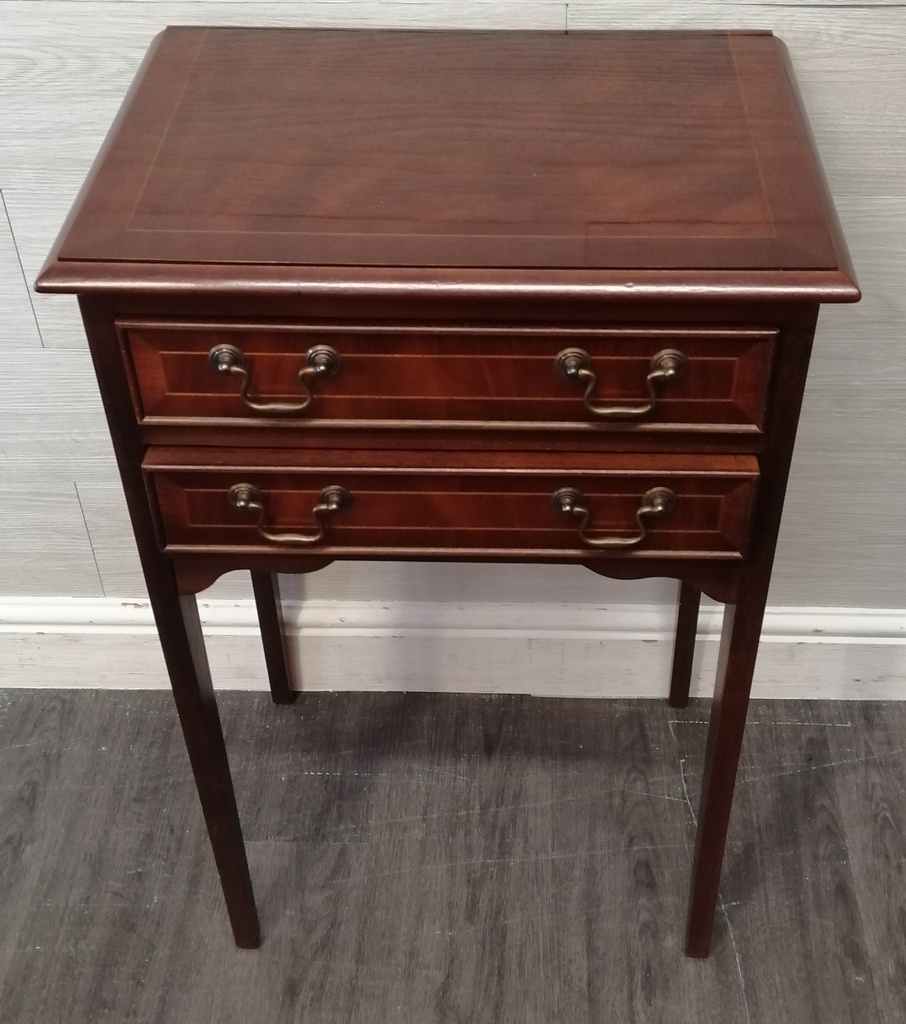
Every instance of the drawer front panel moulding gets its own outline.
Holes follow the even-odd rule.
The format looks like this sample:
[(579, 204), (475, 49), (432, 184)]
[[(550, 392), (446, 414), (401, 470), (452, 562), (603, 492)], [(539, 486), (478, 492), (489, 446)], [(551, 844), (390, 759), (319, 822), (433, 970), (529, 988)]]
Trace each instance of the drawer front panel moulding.
[[(761, 426), (775, 330), (760, 328), (571, 328), (412, 326), (186, 324), (120, 322), (119, 328), (133, 368), (138, 419), (158, 423), (237, 418), (263, 426), (346, 420), (484, 421), (649, 426), (662, 430), (697, 424), (718, 431), (751, 431)], [(323, 353), (334, 360), (322, 373), (312, 363)], [(572, 371), (569, 355), (579, 353), (578, 373)]]

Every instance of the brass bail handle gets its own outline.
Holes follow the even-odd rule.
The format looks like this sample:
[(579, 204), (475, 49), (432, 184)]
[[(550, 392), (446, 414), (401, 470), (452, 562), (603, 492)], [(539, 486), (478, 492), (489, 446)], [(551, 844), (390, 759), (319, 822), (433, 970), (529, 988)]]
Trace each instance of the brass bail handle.
[(628, 538), (618, 537), (589, 537), (586, 532), (591, 514), (587, 507), (583, 494), (575, 488), (565, 487), (559, 489), (552, 494), (551, 501), (555, 509), (562, 514), (579, 518), (578, 532), (581, 540), (588, 546), (599, 548), (629, 548), (637, 546), (643, 542), (646, 536), (644, 517), (654, 517), (659, 518), (671, 512), (675, 507), (677, 499), (675, 492), (666, 487), (657, 487), (650, 489), (642, 496), (641, 503), (635, 514), (636, 523), (639, 531), (637, 535)]
[(257, 402), (247, 396), (251, 383), (251, 377), (246, 365), (245, 356), (241, 349), (231, 344), (220, 344), (211, 348), (208, 355), (211, 366), (219, 374), (240, 377), (240, 399), (252, 410), (270, 413), (291, 413), (303, 411), (310, 405), (314, 397), (309, 384), (309, 380), (334, 376), (341, 369), (342, 361), (340, 354), (329, 345), (317, 345), (308, 349), (305, 358), (306, 365), (298, 372), (298, 381), (305, 397), (300, 403), (272, 402)]
[(231, 486), (228, 493), (229, 502), (238, 509), (257, 511), (258, 517), (256, 526), (258, 533), (268, 541), (279, 544), (300, 544), (307, 545), (320, 543), (325, 535), (326, 527), (323, 518), (349, 508), (352, 503), (352, 495), (344, 487), (337, 485), (330, 485), (321, 490), (318, 503), (312, 508), (312, 516), (317, 526), (317, 532), (313, 534), (275, 533), (265, 526), (266, 514), (263, 493), (256, 487), (248, 483), (238, 483)]
[(555, 358), (555, 367), (563, 377), (587, 382), (584, 398), (585, 407), (595, 415), (602, 418), (636, 418), (646, 415), (655, 409), (658, 399), (656, 385), (677, 380), (683, 376), (688, 365), (688, 358), (682, 351), (674, 349), (664, 349), (655, 354), (650, 361), (648, 374), (645, 381), (649, 399), (646, 404), (629, 406), (602, 406), (593, 404), (591, 397), (597, 383), (597, 378), (591, 367), (591, 357), (584, 349), (570, 348), (561, 351)]

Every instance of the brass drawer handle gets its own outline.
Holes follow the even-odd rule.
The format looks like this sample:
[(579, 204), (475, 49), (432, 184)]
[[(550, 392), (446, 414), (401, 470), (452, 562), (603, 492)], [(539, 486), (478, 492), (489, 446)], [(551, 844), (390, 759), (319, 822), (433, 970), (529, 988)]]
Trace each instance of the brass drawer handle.
[(585, 505), (585, 499), (581, 492), (574, 488), (565, 487), (559, 489), (552, 494), (551, 501), (555, 509), (562, 514), (580, 517), (581, 521), (578, 527), (579, 536), (584, 543), (590, 546), (600, 548), (627, 548), (639, 545), (646, 538), (646, 529), (642, 517), (651, 516), (660, 517), (672, 511), (676, 504), (676, 493), (665, 487), (656, 487), (647, 491), (643, 496), (635, 517), (639, 532), (636, 536), (627, 538), (615, 537), (607, 537), (595, 538), (587, 536), (586, 531), (591, 513)]
[(586, 351), (578, 348), (569, 348), (561, 351), (555, 358), (555, 365), (558, 372), (567, 379), (575, 378), (588, 382), (583, 399), (589, 411), (602, 418), (634, 418), (646, 415), (656, 407), (658, 397), (655, 388), (658, 383), (676, 380), (683, 376), (688, 364), (688, 358), (683, 352), (673, 349), (665, 349), (655, 354), (650, 361), (646, 384), (649, 397), (648, 403), (636, 406), (599, 406), (592, 403), (591, 396), (597, 382), (596, 374), (591, 370), (591, 357)]
[(339, 372), (342, 362), (339, 353), (329, 345), (317, 345), (309, 348), (305, 357), (306, 365), (298, 372), (298, 381), (305, 395), (304, 401), (297, 403), (273, 402), (257, 402), (247, 397), (251, 379), (242, 350), (231, 344), (223, 344), (212, 347), (209, 353), (209, 360), (216, 373), (241, 377), (240, 397), (247, 406), (255, 411), (274, 413), (290, 413), (303, 411), (312, 403), (313, 396), (308, 379), (320, 377), (327, 378)]
[(318, 527), (316, 534), (307, 535), (290, 533), (273, 533), (265, 527), (266, 514), (263, 495), (256, 486), (246, 483), (238, 483), (230, 487), (228, 494), (230, 502), (238, 509), (250, 509), (258, 512), (257, 530), (262, 537), (269, 541), (280, 544), (316, 544), (323, 540), (326, 528), (322, 518), (348, 508), (352, 502), (352, 497), (349, 491), (338, 485), (331, 485), (322, 489), (319, 496), (319, 503), (312, 508), (312, 515)]

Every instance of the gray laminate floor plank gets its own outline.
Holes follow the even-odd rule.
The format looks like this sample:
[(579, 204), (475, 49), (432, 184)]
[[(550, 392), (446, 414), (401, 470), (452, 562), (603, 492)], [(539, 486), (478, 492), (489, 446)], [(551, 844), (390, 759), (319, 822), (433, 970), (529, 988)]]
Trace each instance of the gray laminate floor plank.
[(837, 741), (831, 748), (832, 767), (840, 794), (841, 823), (853, 872), (854, 894), (861, 908), (865, 948), (872, 976), (859, 979), (863, 988), (869, 985), (877, 993), (878, 1019), (885, 1021), (906, 1020), (906, 828), (906, 729), (902, 714), (891, 714), (887, 705), (863, 705), (852, 730), (832, 737)]
[(722, 883), (723, 939), (732, 942), (743, 974), (750, 1020), (773, 1020), (779, 1005), (789, 1019), (875, 1023), (881, 1020), (873, 994), (872, 964), (867, 952), (862, 909), (856, 895), (855, 875), (842, 822), (842, 797), (835, 768), (840, 756), (833, 751), (840, 739), (838, 728), (814, 723), (816, 710), (825, 715), (835, 706), (813, 707), (802, 701), (755, 710), (752, 727), (747, 732), (733, 816), (734, 825)]
[(313, 694), (288, 707), (273, 707), (265, 694), (223, 693), (220, 702), (265, 938), (260, 951), (237, 951), (232, 942), (169, 694), (0, 690), (0, 1024), (113, 1021), (129, 1024), (268, 1021), (313, 1024), (562, 1024), (710, 1022), (717, 1024), (888, 1022), (906, 1017), (906, 839), (906, 704), (755, 702), (747, 731), (712, 957), (698, 962), (682, 957), (684, 915), (705, 734), (706, 701), (679, 712), (652, 701), (583, 701), (415, 694)]

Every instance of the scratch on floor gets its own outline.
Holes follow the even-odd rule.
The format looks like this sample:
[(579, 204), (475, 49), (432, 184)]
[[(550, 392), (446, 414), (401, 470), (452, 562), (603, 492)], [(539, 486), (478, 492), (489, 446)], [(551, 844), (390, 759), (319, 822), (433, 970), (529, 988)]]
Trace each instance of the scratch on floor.
[[(787, 720), (765, 721), (747, 720), (746, 726), (784, 726), (807, 727), (840, 728), (855, 728), (854, 722), (822, 722)], [(668, 724), (673, 732), (672, 726), (678, 724), (701, 725), (709, 725), (709, 720), (675, 719), (667, 719)]]
[(677, 797), (665, 794), (649, 792), (638, 790), (627, 789), (623, 788), (621, 792), (638, 796), (662, 800), (674, 802), (685, 803), (686, 801), (684, 797)]
[(683, 799), (687, 806), (692, 821), (697, 828), (697, 817), (690, 798), (685, 769), (685, 757), (681, 757), (679, 761), (680, 777), (681, 787), (683, 794)]
[[(746, 1024), (751, 1024), (751, 1015), (746, 992), (745, 980), (743, 975), (741, 961), (728, 911), (728, 905), (718, 892), (718, 907), (724, 920), (730, 945), (733, 952), (743, 1005), (744, 1007)], [(681, 784), (687, 806), (693, 823), (696, 829), (698, 828), (698, 820), (689, 795), (685, 771), (685, 758), (681, 758), (679, 763)]]
[(427, 773), (436, 775), (447, 778), (451, 778), (467, 782), (474, 781), (468, 777), (458, 774), (452, 771), (430, 766), (422, 765), (417, 766), (410, 766), (410, 769), (414, 771), (418, 774), (423, 773)]
[(167, 863), (167, 858), (160, 858), (146, 862), (134, 868), (124, 872), (125, 875), (131, 875), (140, 874), (150, 869)]
[(677, 736), (675, 726), (678, 722), (678, 720), (670, 719), (668, 717), (667, 722), (668, 726), (671, 737), (676, 746), (677, 740)]
[[(537, 904), (533, 903), (522, 909), (494, 920), (498, 927), (510, 926), (520, 922), (528, 921), (533, 923), (537, 921), (538, 913)], [(485, 927), (485, 922), (482, 920), (460, 924), (456, 929), (443, 933), (448, 937), (462, 937), (470, 935)], [(669, 906), (684, 902), (685, 895), (677, 894), (645, 899), (645, 904), (652, 907)], [(616, 903), (609, 903), (608, 907), (612, 911), (628, 908), (638, 909), (639, 901), (636, 896)], [(554, 906), (555, 900), (549, 887), (549, 905)]]
[(740, 780), (740, 784), (747, 784), (768, 779), (778, 778), (815, 771), (834, 768), (843, 766), (861, 764), (903, 754), (906, 748), (896, 748), (896, 749), (856, 758), (824, 763), (802, 765), (788, 770), (749, 775)]
[(751, 1024), (751, 1017), (750, 1010), (747, 998), (745, 981), (742, 970), (741, 960), (728, 912), (727, 907), (722, 897), (718, 895), (718, 901), (720, 909), (726, 925), (727, 933), (734, 956), (743, 1004), (745, 1012), (745, 1017), (747, 1024)]
[(558, 853), (547, 853), (522, 857), (482, 858), (459, 861), (422, 864), (391, 871), (332, 879), (321, 884), (320, 888), (328, 888), (338, 885), (346, 885), (369, 882), (379, 879), (428, 871), (437, 871), (460, 867), (471, 867), (521, 864), (598, 857), (614, 854), (649, 852), (689, 848), (687, 843), (671, 843), (627, 848), (623, 846), (596, 848)]
[[(535, 809), (554, 806), (559, 807), (571, 803), (587, 802), (619, 792), (666, 800), (679, 799), (666, 795), (647, 792), (641, 793), (616, 785), (608, 787), (595, 787), (587, 792), (565, 796), (558, 796), (538, 801), (521, 801), (490, 807), (483, 807), (472, 806), (461, 810), (441, 811), (431, 814), (421, 814), (369, 822), (369, 828), (417, 823), (422, 824), (448, 818), (456, 818), (495, 814), (506, 811)], [(347, 829), (360, 828), (358, 824), (351, 823), (332, 826), (324, 831), (337, 831)], [(651, 778), (651, 782), (667, 781), (667, 776)]]

